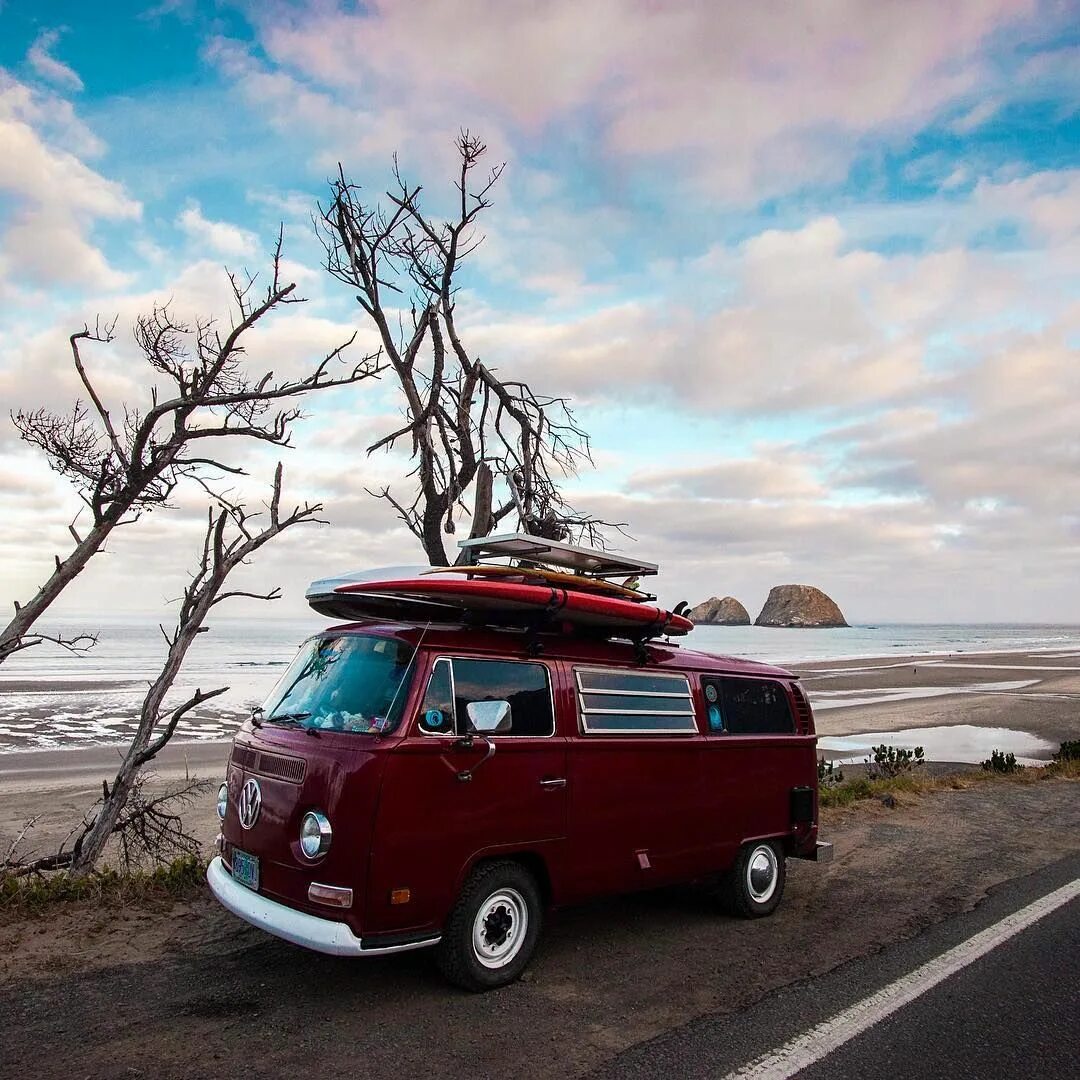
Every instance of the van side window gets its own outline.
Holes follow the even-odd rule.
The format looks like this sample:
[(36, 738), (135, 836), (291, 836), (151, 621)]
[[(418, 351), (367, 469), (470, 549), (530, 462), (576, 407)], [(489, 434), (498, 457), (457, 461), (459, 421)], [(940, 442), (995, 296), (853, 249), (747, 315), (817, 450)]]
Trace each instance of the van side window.
[(441, 657), (434, 665), (428, 687), (420, 709), (420, 727), (423, 732), (433, 734), (452, 734), (454, 730), (454, 711), (453, 688), (450, 661)]
[(740, 678), (724, 678), (702, 677), (708, 726), (711, 733), (750, 734), (793, 734), (795, 729), (787, 694), (782, 684), (771, 680)]
[(419, 724), (421, 732), (429, 734), (465, 734), (468, 730), (467, 707), (470, 702), (489, 701), (507, 701), (510, 705), (510, 728), (499, 735), (520, 735), (549, 736), (555, 732), (551, 692), (547, 668), (541, 664), (496, 661), (440, 658), (436, 661), (420, 711)]
[(587, 734), (679, 734), (696, 733), (697, 729), (688, 681), (685, 675), (673, 675), (650, 672), (575, 668), (582, 729)]
[(507, 701), (510, 706), (510, 729), (500, 735), (548, 736), (554, 734), (554, 720), (548, 671), (544, 665), (535, 663), (453, 659), (453, 678), (458, 731), (463, 734), (467, 729), (467, 706), (469, 702), (488, 701)]

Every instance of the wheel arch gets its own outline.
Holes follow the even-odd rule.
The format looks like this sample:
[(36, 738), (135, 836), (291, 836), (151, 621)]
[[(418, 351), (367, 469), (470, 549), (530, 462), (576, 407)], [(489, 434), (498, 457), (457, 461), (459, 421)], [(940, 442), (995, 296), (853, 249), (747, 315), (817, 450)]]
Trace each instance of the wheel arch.
[(488, 851), (479, 853), (464, 867), (457, 885), (456, 895), (459, 895), (470, 875), (479, 868), (487, 864), (506, 861), (517, 862), (530, 872), (537, 884), (544, 907), (549, 909), (554, 904), (554, 889), (547, 861), (543, 855), (534, 849), (524, 849)]

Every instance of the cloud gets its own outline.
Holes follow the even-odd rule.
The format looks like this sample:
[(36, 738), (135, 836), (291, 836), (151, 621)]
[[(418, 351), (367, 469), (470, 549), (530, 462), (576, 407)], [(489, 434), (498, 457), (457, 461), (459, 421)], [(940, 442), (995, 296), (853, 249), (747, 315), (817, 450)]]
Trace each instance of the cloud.
[(70, 67), (53, 57), (50, 52), (56, 45), (61, 35), (61, 31), (57, 29), (48, 29), (42, 31), (27, 53), (27, 61), (38, 75), (62, 89), (77, 91), (83, 90), (83, 82), (77, 73)]
[(1029, 52), (1041, 45), (1035, 0), (966, 0), (946, 7), (929, 0), (898, 6), (866, 1), (816, 7), (796, 20), (784, 6), (599, 2), (586, 5), (564, 0), (540, 6), (469, 0), (450, 7), (430, 1), (406, 6), (382, 1), (347, 11), (318, 4), (297, 10), (274, 8), (257, 17), (262, 48), (273, 67), (231, 57), (248, 94), (304, 111), (321, 95), (313, 120), (327, 124), (330, 100), (360, 107), (352, 130), (382, 146), (392, 133), (403, 150), (436, 132), (451, 132), (463, 117), (489, 131), (514, 131), (519, 140), (532, 140), (558, 130), (574, 138), (596, 136), (611, 161), (635, 161), (689, 172), (715, 198), (744, 200), (843, 176), (867, 133), (898, 139), (946, 111), (966, 106), (969, 118), (993, 71), (985, 53), (997, 33), (1023, 33)]
[(227, 222), (209, 220), (204, 216), (198, 203), (192, 200), (179, 215), (177, 219), (177, 226), (185, 232), (194, 243), (213, 252), (226, 257), (240, 257), (253, 255), (257, 249), (257, 238), (254, 233)]
[[(1075, 104), (1075, 52), (1049, 46), (1063, 8), (1009, 0), (816, 5), (796, 19), (778, 6), (637, 2), (401, 4), (259, 6), (252, 41), (210, 38), (196, 100), (141, 94), (92, 102), (94, 124), (115, 143), (113, 157), (69, 101), (77, 83), (54, 67), (55, 34), (42, 34), (33, 86), (0, 72), (0, 190), (6, 216), (0, 241), (0, 399), (63, 408), (78, 394), (65, 335), (96, 310), (118, 311), (125, 331), (135, 314), (172, 295), (178, 317), (229, 315), (221, 261), (257, 261), (280, 216), (294, 223), (286, 272), (314, 302), (266, 321), (249, 340), (248, 363), (286, 375), (304, 369), (349, 334), (358, 315), (349, 291), (327, 281), (306, 226), (314, 187), (342, 160), (370, 194), (383, 190), (393, 149), (439, 215), (453, 198), (453, 136), (464, 121), (489, 140), (491, 159), (512, 162), (483, 225), (488, 237), (463, 274), (458, 316), (470, 349), (499, 371), (572, 399), (580, 421), (598, 434), (598, 472), (568, 481), (570, 502), (608, 519), (629, 521), (640, 554), (665, 565), (660, 591), (667, 601), (730, 592), (755, 610), (774, 583), (805, 580), (829, 590), (853, 618), (1070, 618), (1080, 597), (1080, 449), (1078, 438), (1080, 187), (1077, 171), (1030, 163), (1019, 134), (1002, 141), (1021, 104), (1044, 103), (1060, 118)], [(366, 456), (365, 447), (400, 420), (401, 403), (389, 381), (307, 399), (294, 451), (252, 446), (228, 451), (253, 476), (239, 487), (257, 502), (278, 456), (284, 459), (289, 500), (321, 499), (333, 527), (299, 530), (261, 555), (251, 578), (285, 584), (294, 615), (307, 580), (350, 567), (399, 563), (419, 554), (389, 507), (364, 491), (400, 481), (409, 468), (401, 454)], [(202, 497), (192, 489), (121, 536), (70, 597), (79, 606), (151, 606), (178, 593), (201, 529)], [(0, 486), (13, 510), (0, 523), (0, 593), (19, 597), (46, 574), (78, 504), (8, 427), (0, 431)], [(113, 131), (138, 144), (168, 107), (181, 131), (195, 133), (211, 102), (221, 116), (220, 139), (189, 155), (175, 131), (148, 172)], [(112, 402), (144, 393), (142, 363), (125, 332), (110, 348), (87, 348), (87, 361)], [(146, 573), (147, 589), (125, 589), (131, 565)], [(126, 278), (110, 261), (127, 241)]]
[(983, 179), (975, 186), (973, 202), (977, 210), (995, 219), (1015, 222), (1030, 233), (1033, 241), (1057, 247), (1080, 239), (1080, 169), (1064, 169), (1053, 171), (1043, 171), (1004, 180)]
[(89, 136), (60, 98), (32, 90), (0, 69), (0, 144), (5, 148), (0, 158), (0, 191), (10, 198), (13, 206), (0, 242), (0, 289), (17, 277), (41, 285), (86, 284), (109, 288), (123, 285), (127, 277), (112, 268), (90, 237), (96, 221), (134, 221), (141, 216), (141, 205), (127, 194), (123, 186), (100, 175), (49, 133), (72, 134), (84, 153), (100, 152), (100, 144)]
[(649, 492), (656, 497), (678, 497), (722, 500), (783, 501), (825, 498), (826, 491), (816, 473), (820, 464), (804, 453), (782, 444), (755, 446), (752, 457), (712, 462), (674, 470), (644, 470), (633, 474), (627, 485), (629, 489)]

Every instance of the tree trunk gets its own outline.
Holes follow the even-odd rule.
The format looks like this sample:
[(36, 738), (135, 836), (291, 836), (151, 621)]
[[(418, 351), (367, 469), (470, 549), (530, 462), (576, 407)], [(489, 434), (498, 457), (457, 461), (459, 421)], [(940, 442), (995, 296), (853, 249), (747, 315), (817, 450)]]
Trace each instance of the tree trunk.
[(84, 836), (72, 864), (71, 873), (79, 877), (91, 872), (100, 858), (122, 812), (141, 769), (141, 764), (137, 763), (138, 755), (145, 746), (138, 748), (134, 742), (129, 748), (98, 815), (91, 828)]
[[(484, 537), (490, 534), (494, 526), (494, 521), (492, 509), (494, 479), (492, 471), (486, 462), (481, 462), (477, 468), (475, 480), (475, 493), (472, 523), (469, 539)], [(472, 556), (465, 550), (461, 550), (454, 565), (465, 564)]]
[(181, 668), (187, 652), (200, 630), (214, 599), (212, 595), (202, 598), (197, 610), (178, 630), (162, 670), (148, 690), (141, 708), (138, 728), (129, 745), (117, 774), (94, 823), (82, 839), (81, 847), (72, 866), (72, 872), (77, 875), (89, 874), (99, 860), (127, 800), (139, 772), (146, 763), (145, 755), (162, 715), (163, 702)]
[(429, 501), (425, 506), (422, 522), (422, 543), (430, 566), (445, 566), (450, 565), (444, 543), (442, 530), (444, 515), (442, 508), (438, 503)]

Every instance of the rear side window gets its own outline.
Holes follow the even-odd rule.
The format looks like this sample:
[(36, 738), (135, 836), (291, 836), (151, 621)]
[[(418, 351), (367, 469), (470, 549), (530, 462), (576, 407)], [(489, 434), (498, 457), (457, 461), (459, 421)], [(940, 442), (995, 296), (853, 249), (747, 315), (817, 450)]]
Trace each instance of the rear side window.
[(582, 729), (587, 734), (674, 734), (697, 733), (693, 705), (686, 676), (651, 672), (587, 669), (576, 668), (575, 672)]
[(430, 734), (466, 734), (469, 729), (467, 707), (470, 702), (489, 701), (507, 701), (510, 706), (510, 728), (498, 735), (550, 736), (555, 732), (549, 676), (545, 665), (534, 663), (440, 658), (435, 663), (420, 712), (419, 725), (422, 732)]
[(713, 733), (748, 734), (791, 734), (795, 731), (787, 693), (783, 685), (772, 680), (704, 677), (702, 681), (709, 730)]

